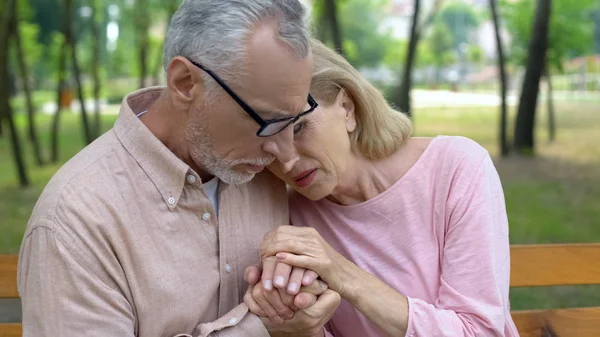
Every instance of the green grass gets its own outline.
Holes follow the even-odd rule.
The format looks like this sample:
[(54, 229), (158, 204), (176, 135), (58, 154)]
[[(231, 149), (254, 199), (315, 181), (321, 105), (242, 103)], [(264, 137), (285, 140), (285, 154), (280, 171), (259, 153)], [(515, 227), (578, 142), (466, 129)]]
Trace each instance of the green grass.
[[(488, 149), (493, 156), (504, 186), (510, 225), (510, 243), (600, 242), (600, 117), (594, 104), (557, 105), (557, 140), (551, 144), (547, 142), (544, 108), (538, 116), (537, 157), (527, 158), (515, 156), (499, 159), (497, 141), (498, 111), (494, 108), (464, 108), (420, 109), (415, 112), (416, 134), (420, 136), (444, 135), (462, 135), (472, 138)], [(34, 204), (42, 189), (59, 165), (51, 165), (41, 168), (34, 167), (32, 158), (28, 156), (27, 161), (33, 186), (23, 191), (17, 187), (15, 172), (6, 137), (0, 139), (0, 242), (0, 253), (17, 253), (25, 226)], [(512, 309), (543, 308), (600, 305), (600, 287), (596, 286), (572, 287), (520, 288), (511, 290)], [(63, 119), (60, 143), (61, 149), (61, 163), (79, 151), (84, 144), (78, 116), (66, 112)], [(37, 120), (44, 145), (49, 143), (50, 117), (40, 115)], [(104, 116), (103, 130), (109, 129), (116, 116)], [(19, 116), (18, 122), (24, 131), (25, 121), (23, 116)], [(514, 113), (509, 124), (512, 131)], [(29, 144), (25, 142), (27, 147), (27, 153), (31, 153)]]

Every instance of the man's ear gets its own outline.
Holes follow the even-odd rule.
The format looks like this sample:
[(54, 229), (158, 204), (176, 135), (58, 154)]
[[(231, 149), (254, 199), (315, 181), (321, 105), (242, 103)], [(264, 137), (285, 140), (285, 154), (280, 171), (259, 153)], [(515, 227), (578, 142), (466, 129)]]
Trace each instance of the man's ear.
[(341, 89), (336, 99), (337, 104), (338, 104), (344, 109), (346, 116), (345, 115), (346, 120), (346, 124), (347, 132), (349, 133), (353, 132), (356, 128), (355, 107), (353, 100), (350, 98), (345, 89)]
[(205, 85), (200, 73), (195, 66), (190, 61), (183, 57), (177, 56), (171, 60), (167, 68), (167, 86), (175, 99), (179, 102), (190, 104), (197, 97), (204, 97)]

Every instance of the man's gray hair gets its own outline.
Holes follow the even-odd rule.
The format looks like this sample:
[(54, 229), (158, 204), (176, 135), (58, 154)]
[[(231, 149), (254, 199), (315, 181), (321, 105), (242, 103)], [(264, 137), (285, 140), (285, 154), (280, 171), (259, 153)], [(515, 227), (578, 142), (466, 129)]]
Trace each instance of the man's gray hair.
[(166, 72), (169, 63), (175, 56), (182, 56), (197, 62), (214, 71), (221, 77), (230, 79), (233, 75), (240, 76), (242, 63), (246, 54), (247, 42), (256, 25), (271, 19), (277, 21), (277, 35), (281, 41), (290, 46), (293, 53), (300, 58), (306, 57), (309, 52), (309, 41), (310, 33), (307, 10), (299, 0), (184, 0), (170, 22), (165, 40), (163, 64)]

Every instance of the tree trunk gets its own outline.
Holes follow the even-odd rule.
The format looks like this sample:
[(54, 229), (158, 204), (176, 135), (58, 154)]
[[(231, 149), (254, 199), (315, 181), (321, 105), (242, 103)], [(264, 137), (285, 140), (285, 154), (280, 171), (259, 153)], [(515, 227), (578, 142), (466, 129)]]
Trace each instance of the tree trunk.
[(29, 84), (29, 73), (23, 49), (21, 36), (19, 28), (18, 5), (17, 1), (13, 7), (13, 14), (11, 18), (11, 32), (13, 37), (14, 37), (19, 68), (21, 75), (27, 110), (28, 122), (28, 135), (34, 151), (34, 156), (37, 166), (44, 166), (44, 161), (35, 123), (35, 109), (33, 105), (32, 95)]
[(56, 98), (56, 102), (57, 108), (55, 113), (53, 117), (51, 133), (51, 160), (53, 163), (57, 163), (59, 159), (59, 134), (61, 107), (61, 94), (64, 84), (65, 86), (66, 50), (67, 47), (65, 42), (62, 47), (59, 56), (58, 76)]
[(99, 137), (101, 130), (100, 100), (100, 95), (101, 85), (99, 73), (100, 51), (100, 36), (98, 26), (98, 19), (97, 0), (90, 0), (91, 16), (92, 49), (93, 49), (92, 56), (92, 75), (93, 79), (94, 111), (94, 116), (95, 118), (94, 123), (93, 138)]
[(89, 125), (87, 113), (85, 105), (85, 99), (81, 82), (81, 78), (77, 55), (77, 48), (72, 26), (73, 20), (72, 16), (73, 10), (73, 0), (65, 0), (65, 11), (66, 15), (65, 17), (66, 27), (65, 37), (66, 43), (70, 46), (72, 67), (77, 88), (78, 96), (80, 102), (80, 106), (82, 119), (82, 125), (85, 143), (90, 144), (93, 140), (93, 139)]
[(410, 98), (410, 92), (412, 85), (412, 72), (417, 50), (419, 36), (417, 26), (418, 28), (418, 21), (420, 10), (420, 0), (414, 0), (414, 10), (410, 33), (410, 37), (401, 84), (399, 90), (396, 102), (396, 104), (401, 111), (411, 117), (412, 117)]
[(335, 0), (325, 0), (325, 8), (326, 16), (330, 24), (331, 32), (335, 49), (339, 54), (344, 55), (343, 50), (341, 31), (337, 17), (337, 8)]
[[(160, 48), (158, 49), (157, 54), (155, 67), (153, 73), (153, 85), (157, 87), (160, 83), (160, 79), (161, 69), (163, 69), (163, 60), (164, 38)], [(178, 1), (174, 0), (170, 0), (168, 6), (168, 16), (167, 25), (165, 31), (165, 37), (168, 31), (168, 26), (171, 20), (172, 16), (176, 11), (178, 7)]]
[(545, 76), (547, 83), (548, 88), (547, 89), (547, 103), (548, 123), (549, 141), (550, 143), (554, 142), (556, 136), (555, 115), (555, 111), (553, 103), (553, 94), (551, 74), (550, 70), (548, 65), (546, 65), (545, 70)]
[(149, 19), (147, 14), (148, 12), (148, 4), (146, 0), (138, 0), (136, 3), (137, 11), (137, 15), (135, 19), (136, 29), (138, 45), (138, 58), (140, 74), (140, 88), (146, 87), (146, 79), (148, 70), (147, 62), (148, 56), (149, 42), (148, 29)]
[(17, 128), (14, 122), (12, 109), (9, 100), (9, 94), (8, 85), (9, 81), (8, 74), (8, 48), (12, 21), (11, 18), (14, 12), (14, 8), (16, 5), (16, 0), (7, 0), (4, 9), (2, 24), (0, 28), (0, 124), (3, 119), (7, 121), (10, 134), (11, 147), (14, 160), (17, 170), (19, 181), (21, 187), (26, 187), (30, 184), (26, 169), (26, 165), (22, 154), (22, 150)]
[(500, 96), (501, 100), (500, 123), (499, 139), (500, 143), (500, 153), (502, 157), (506, 157), (509, 153), (509, 150), (507, 136), (507, 114), (506, 93), (507, 89), (504, 52), (500, 32), (500, 26), (497, 9), (497, 0), (489, 0), (490, 7), (494, 25), (497, 50), (497, 54), (500, 82)]
[(528, 59), (519, 105), (515, 129), (515, 148), (519, 153), (534, 154), (534, 140), (535, 118), (539, 89), (539, 84), (545, 63), (548, 40), (548, 34), (551, 9), (551, 0), (538, 0), (537, 3), (535, 19), (533, 27), (532, 37), (529, 44)]
[(428, 15), (422, 22), (417, 29), (417, 34), (419, 40), (423, 34), (429, 25), (430, 26), (433, 21), (436, 17), (444, 2), (444, 0), (436, 0), (433, 5), (432, 10), (430, 11)]

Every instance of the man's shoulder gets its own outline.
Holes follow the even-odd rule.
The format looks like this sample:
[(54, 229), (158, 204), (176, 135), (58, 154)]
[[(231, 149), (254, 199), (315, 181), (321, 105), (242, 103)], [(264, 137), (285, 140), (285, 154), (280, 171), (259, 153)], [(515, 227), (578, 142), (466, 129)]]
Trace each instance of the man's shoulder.
[(114, 183), (110, 177), (119, 169), (115, 166), (122, 165), (126, 152), (111, 130), (110, 130), (78, 153), (65, 163), (52, 177), (44, 189), (36, 203), (31, 220), (42, 217), (48, 219), (55, 218), (60, 207), (74, 202), (83, 203), (87, 200), (109, 196)]

